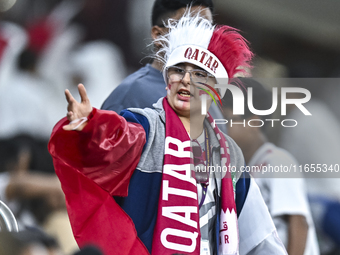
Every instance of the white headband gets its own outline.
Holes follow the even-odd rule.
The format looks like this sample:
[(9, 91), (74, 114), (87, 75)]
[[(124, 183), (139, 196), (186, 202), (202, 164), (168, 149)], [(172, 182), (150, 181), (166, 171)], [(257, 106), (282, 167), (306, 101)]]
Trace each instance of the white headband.
[[(228, 78), (228, 74), (222, 63), (220, 61), (213, 53), (208, 50), (198, 46), (192, 45), (185, 45), (178, 47), (173, 51), (169, 57), (164, 69), (163, 74), (165, 82), (167, 83), (166, 70), (167, 67), (176, 65), (177, 64), (187, 62), (198, 66), (214, 76), (218, 84), (221, 79), (225, 82)], [(220, 94), (222, 95), (224, 91)]]

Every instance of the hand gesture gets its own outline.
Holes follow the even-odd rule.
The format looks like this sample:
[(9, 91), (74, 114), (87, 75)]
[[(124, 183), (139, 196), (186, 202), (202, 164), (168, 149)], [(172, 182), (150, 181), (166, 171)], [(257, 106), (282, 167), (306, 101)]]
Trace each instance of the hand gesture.
[(76, 130), (81, 131), (86, 125), (86, 121), (82, 121), (92, 112), (92, 107), (89, 100), (87, 96), (86, 90), (83, 84), (79, 84), (78, 86), (78, 90), (81, 98), (81, 102), (80, 103), (76, 101), (72, 95), (69, 90), (65, 90), (65, 94), (68, 104), (67, 111), (68, 109), (67, 115), (67, 119), (71, 122), (67, 125), (63, 126), (64, 131), (65, 130)]

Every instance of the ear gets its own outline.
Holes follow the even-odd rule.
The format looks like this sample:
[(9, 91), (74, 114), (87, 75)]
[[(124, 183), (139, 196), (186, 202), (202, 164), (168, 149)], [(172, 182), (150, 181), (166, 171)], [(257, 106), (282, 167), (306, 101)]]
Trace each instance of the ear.
[(165, 29), (164, 27), (160, 27), (156, 25), (152, 27), (151, 32), (151, 36), (153, 40), (154, 40), (160, 37), (160, 36), (165, 34)]

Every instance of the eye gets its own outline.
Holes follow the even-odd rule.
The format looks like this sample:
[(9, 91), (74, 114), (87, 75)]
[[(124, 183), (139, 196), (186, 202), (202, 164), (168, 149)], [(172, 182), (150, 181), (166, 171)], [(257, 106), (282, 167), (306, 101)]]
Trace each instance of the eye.
[(183, 74), (185, 71), (183, 69), (176, 67), (175, 69), (174, 67), (174, 72), (181, 74)]
[(173, 67), (169, 67), (168, 72), (168, 73), (173, 74), (183, 74), (185, 72), (182, 68), (174, 66)]
[(194, 76), (200, 78), (204, 78), (208, 77), (208, 73), (207, 73), (203, 71), (197, 70), (193, 70), (193, 72), (192, 72)]

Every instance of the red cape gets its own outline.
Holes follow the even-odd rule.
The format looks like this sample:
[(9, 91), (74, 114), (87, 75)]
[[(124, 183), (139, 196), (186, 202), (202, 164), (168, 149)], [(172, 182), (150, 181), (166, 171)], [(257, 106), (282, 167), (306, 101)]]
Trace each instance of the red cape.
[(61, 181), (62, 188), (65, 194), (68, 213), (75, 238), (80, 248), (90, 244), (97, 246), (107, 255), (115, 254), (128, 255), (146, 255), (150, 253), (137, 236), (135, 226), (131, 219), (114, 200), (111, 196), (127, 196), (129, 180), (138, 163), (145, 140), (145, 132), (142, 126), (134, 123), (128, 123), (125, 119), (113, 112), (102, 111), (94, 109), (88, 119), (91, 119), (83, 131), (65, 131), (61, 128), (70, 122), (65, 118), (59, 121), (53, 130), (49, 144), (49, 150), (53, 158), (56, 173)]

